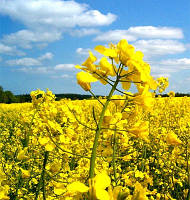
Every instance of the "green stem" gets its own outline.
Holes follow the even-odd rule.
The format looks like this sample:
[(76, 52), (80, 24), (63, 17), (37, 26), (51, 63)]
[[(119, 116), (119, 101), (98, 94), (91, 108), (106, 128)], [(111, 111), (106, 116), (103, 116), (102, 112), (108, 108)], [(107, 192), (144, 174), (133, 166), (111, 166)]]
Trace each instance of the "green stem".
[(141, 171), (144, 172), (145, 168), (146, 154), (146, 146), (143, 140), (143, 148), (142, 153), (142, 157), (143, 161), (142, 159)]
[(116, 153), (117, 144), (116, 137), (116, 130), (115, 128), (113, 139), (113, 155), (112, 159), (113, 165), (113, 170), (115, 183), (117, 186), (117, 182), (116, 169), (116, 165), (115, 161)]
[(118, 75), (116, 79), (116, 80), (107, 98), (106, 103), (105, 103), (101, 113), (100, 116), (98, 123), (97, 129), (96, 130), (95, 137), (93, 145), (93, 147), (91, 155), (90, 163), (89, 178), (93, 178), (94, 176), (95, 161), (96, 157), (96, 152), (98, 144), (98, 140), (100, 135), (102, 123), (103, 123), (103, 119), (104, 115), (109, 103), (112, 96), (119, 82), (119, 80)]
[(15, 200), (18, 200), (18, 191), (21, 187), (22, 183), (22, 173), (20, 169), (19, 171), (18, 174), (19, 172), (18, 178), (18, 182), (16, 188), (15, 196)]
[(43, 101), (38, 105), (37, 106), (35, 109), (36, 109), (33, 115), (30, 123), (28, 129), (29, 129), (27, 134), (26, 130), (25, 133), (25, 142), (23, 146), (24, 147), (28, 147), (30, 136), (32, 130), (32, 126), (34, 121), (34, 119), (39, 110), (40, 106), (42, 105)]
[(45, 168), (47, 163), (49, 152), (47, 151), (45, 151), (44, 161), (43, 165), (42, 178), (42, 186), (43, 196), (43, 200), (46, 200), (46, 196), (45, 191), (46, 193), (45, 186)]
[(189, 164), (188, 159), (189, 161), (188, 147), (188, 142), (186, 139), (186, 159), (187, 167), (186, 171), (187, 169), (188, 181), (188, 192), (186, 200), (190, 200), (190, 175), (189, 168)]
[(46, 200), (45, 189), (45, 168), (47, 163), (49, 152), (47, 151), (45, 151), (44, 156), (43, 167), (41, 175), (37, 188), (35, 199), (36, 200), (38, 199), (39, 193), (42, 185), (43, 199), (44, 200)]

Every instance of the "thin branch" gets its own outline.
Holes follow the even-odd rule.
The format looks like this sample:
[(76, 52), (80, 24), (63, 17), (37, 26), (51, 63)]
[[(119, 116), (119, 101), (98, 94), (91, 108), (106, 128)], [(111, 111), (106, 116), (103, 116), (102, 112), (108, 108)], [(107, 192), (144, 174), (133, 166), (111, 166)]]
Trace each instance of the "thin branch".
[(89, 91), (92, 95), (95, 99), (96, 97), (96, 101), (97, 99), (99, 103), (103, 106), (105, 105), (98, 99), (96, 95), (94, 95), (94, 94), (90, 89)]
[(116, 168), (116, 164), (115, 159), (117, 147), (117, 140), (116, 133), (118, 132), (114, 131), (113, 142), (113, 151), (112, 158), (113, 166), (114, 180), (117, 187), (117, 183)]
[(44, 200), (46, 200), (45, 189), (45, 168), (47, 163), (49, 152), (47, 151), (45, 151), (44, 155), (43, 166), (40, 179), (38, 183), (37, 188), (35, 199), (36, 200), (38, 199), (39, 193), (41, 189), (41, 185), (42, 185), (43, 199)]
[(78, 123), (85, 127), (86, 128), (90, 129), (91, 130), (96, 131), (96, 129), (89, 127), (82, 123), (80, 121), (76, 116), (74, 112), (70, 109), (68, 105), (67, 106), (69, 110), (74, 116)]
[(120, 63), (117, 71), (117, 77), (120, 78), (120, 72), (119, 72), (121, 68), (122, 64), (123, 63)]
[(117, 74), (116, 70), (115, 70), (113, 62), (113, 58), (111, 58), (112, 64), (113, 69), (116, 74)]
[(125, 82), (138, 83), (142, 83), (140, 84), (144, 83), (142, 81), (138, 82), (137, 80), (137, 82), (133, 81), (121, 80), (119, 81), (121, 82)]
[(98, 123), (96, 119), (95, 110), (93, 105), (93, 118), (96, 124), (97, 127), (98, 125)]
[(133, 70), (135, 71), (132, 71), (124, 75), (118, 77), (121, 78), (127, 77), (135, 73), (137, 70)]
[[(113, 82), (113, 83), (116, 82), (107, 77), (106, 78), (103, 76), (102, 76), (96, 72), (93, 73), (99, 76), (99, 77), (103, 79), (109, 84), (111, 84), (109, 81)], [(109, 80), (108, 82), (107, 79)]]
[(66, 153), (79, 157), (90, 159), (91, 158), (83, 155), (76, 154), (63, 149), (55, 142), (50, 134), (48, 135), (50, 139), (56, 147), (65, 153)]

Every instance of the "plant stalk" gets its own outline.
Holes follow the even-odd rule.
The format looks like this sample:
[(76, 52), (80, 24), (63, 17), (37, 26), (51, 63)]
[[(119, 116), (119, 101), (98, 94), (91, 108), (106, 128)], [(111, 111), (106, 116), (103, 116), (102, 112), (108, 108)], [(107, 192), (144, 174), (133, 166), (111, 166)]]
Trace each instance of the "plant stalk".
[(49, 152), (47, 151), (45, 151), (44, 156), (43, 167), (41, 175), (37, 188), (35, 199), (36, 200), (38, 199), (39, 193), (42, 186), (43, 197), (43, 200), (46, 200), (45, 187), (45, 168), (47, 163)]
[(94, 170), (95, 166), (96, 154), (98, 143), (98, 141), (100, 134), (103, 121), (103, 118), (105, 114), (105, 112), (107, 108), (111, 98), (119, 82), (119, 77), (117, 76), (116, 80), (107, 98), (106, 103), (105, 103), (100, 116), (97, 127), (95, 135), (94, 144), (93, 142), (93, 147), (91, 155), (90, 163), (89, 178), (93, 178), (94, 176)]

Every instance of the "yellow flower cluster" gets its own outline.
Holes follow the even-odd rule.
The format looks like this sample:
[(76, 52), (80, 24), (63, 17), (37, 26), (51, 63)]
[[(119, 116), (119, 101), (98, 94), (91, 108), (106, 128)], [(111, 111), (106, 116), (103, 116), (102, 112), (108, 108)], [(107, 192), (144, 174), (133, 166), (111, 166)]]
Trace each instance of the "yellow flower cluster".
[[(100, 59), (99, 63), (95, 64), (97, 59), (90, 50), (89, 56), (85, 62), (81, 66), (77, 65), (76, 68), (84, 70), (77, 74), (77, 79), (78, 83), (84, 90), (89, 91), (91, 88), (90, 83), (95, 82), (99, 80), (102, 84), (106, 84), (110, 82), (108, 76), (115, 77), (119, 74), (119, 81), (121, 82), (123, 90), (129, 90), (132, 82), (136, 85), (140, 95), (141, 94), (146, 91), (147, 93), (149, 89), (157, 90), (157, 83), (150, 74), (150, 68), (149, 64), (143, 61), (143, 53), (139, 51), (135, 51), (134, 47), (127, 42), (127, 41), (123, 39), (116, 45), (111, 44), (109, 48), (99, 45), (94, 49), (104, 56)], [(148, 89), (144, 89), (145, 85), (147, 85)], [(110, 59), (111, 63), (107, 60)], [(116, 66), (119, 65), (119, 67)]]

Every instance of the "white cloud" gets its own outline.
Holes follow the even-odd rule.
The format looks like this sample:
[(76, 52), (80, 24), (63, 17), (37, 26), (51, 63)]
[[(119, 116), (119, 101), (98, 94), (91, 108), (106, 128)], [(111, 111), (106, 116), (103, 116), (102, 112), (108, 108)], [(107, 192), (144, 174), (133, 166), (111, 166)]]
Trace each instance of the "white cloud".
[(172, 59), (164, 60), (160, 62), (161, 65), (165, 65), (169, 67), (173, 67), (181, 69), (190, 69), (190, 58), (181, 58), (179, 59)]
[(88, 28), (81, 28), (83, 29), (73, 30), (69, 33), (73, 36), (76, 36), (81, 37), (89, 35), (95, 35), (101, 32), (97, 29), (92, 28), (86, 29)]
[(68, 74), (63, 74), (61, 75), (55, 75), (51, 76), (51, 78), (56, 79), (69, 79), (74, 77)]
[(55, 31), (38, 31), (22, 30), (18, 31), (18, 32), (7, 35), (4, 36), (2, 40), (3, 42), (7, 44), (16, 45), (26, 49), (32, 48), (32, 43), (38, 42), (42, 43), (47, 42), (52, 42), (61, 39), (61, 32)]
[(158, 74), (162, 73), (163, 75), (163, 73), (170, 74), (178, 71), (178, 69), (174, 68), (168, 68), (167, 66), (163, 66), (157, 65), (156, 66), (152, 65), (151, 68), (151, 72), (154, 73), (160, 73)]
[(10, 60), (6, 61), (7, 64), (11, 66), (38, 66), (42, 64), (38, 59), (30, 58), (22, 58), (20, 59)]
[(49, 69), (51, 68), (45, 67), (21, 67), (23, 68), (19, 68), (18, 70), (26, 73), (37, 74), (45, 74), (53, 72)]
[(93, 40), (98, 41), (118, 41), (122, 39), (126, 39), (129, 41), (134, 41), (138, 39), (146, 38), (151, 39), (180, 39), (184, 37), (183, 35), (183, 31), (179, 28), (169, 27), (163, 27), (145, 26), (137, 26), (135, 27), (130, 27), (129, 29), (123, 30), (113, 30), (102, 33), (101, 33)]
[(116, 16), (110, 13), (104, 14), (101, 13), (97, 10), (90, 10), (87, 4), (81, 4), (77, 2), (73, 1), (49, 0), (32, 0), (28, 1), (24, 0), (13, 0), (9, 1), (5, 0), (1, 0), (1, 8), (0, 13), (11, 16), (11, 17), (20, 21), (28, 27), (32, 28), (40, 28), (44, 27), (49, 28), (63, 29), (78, 26), (84, 27), (97, 26), (108, 25), (112, 23), (112, 22), (116, 20)]
[(6, 63), (11, 66), (37, 66), (42, 65), (41, 61), (47, 60), (51, 60), (53, 58), (53, 54), (50, 52), (48, 52), (46, 53), (41, 56), (37, 58), (31, 58), (27, 57), (18, 59), (11, 60), (7, 60)]
[(0, 44), (0, 54), (12, 55), (16, 55), (21, 56), (25, 55), (25, 53), (21, 51), (20, 51), (15, 47), (17, 46), (11, 46), (5, 45), (1, 43)]
[(89, 51), (93, 51), (89, 48), (84, 49), (86, 48), (77, 48), (76, 51), (77, 54), (82, 55), (89, 56)]
[(152, 76), (156, 78), (163, 77), (169, 77), (167, 78), (171, 77), (171, 74), (165, 73), (162, 73), (158, 74), (152, 74)]
[(184, 37), (183, 35), (183, 31), (179, 28), (169, 27), (163, 27), (145, 26), (138, 26), (136, 27), (130, 27), (128, 30), (129, 33), (136, 36), (136, 37), (141, 38), (151, 38), (168, 39), (180, 39)]
[(48, 52), (43, 55), (39, 57), (38, 56), (38, 60), (42, 61), (43, 60), (51, 60), (53, 58), (53, 54), (50, 52)]
[(175, 40), (164, 40), (156, 39), (154, 40), (139, 40), (133, 43), (134, 47), (135, 45), (136, 50), (139, 50), (143, 52), (146, 57), (157, 56), (163, 55), (174, 54), (183, 53), (186, 49), (185, 45), (184, 44), (179, 42)]
[(55, 66), (54, 69), (57, 70), (71, 70), (75, 69), (75, 64), (59, 64)]
[(168, 78), (172, 74), (178, 72), (185, 69), (190, 69), (190, 58), (180, 58), (178, 59), (170, 59), (158, 61), (153, 61), (151, 65), (151, 71), (154, 76), (160, 76), (164, 74), (166, 74)]
[(125, 39), (129, 41), (135, 41), (137, 38), (133, 35), (128, 32), (128, 30), (113, 30), (103, 33), (101, 33), (94, 38), (95, 41), (118, 41), (122, 39)]
[[(2, 40), (5, 44), (17, 45), (18, 46), (27, 49), (32, 48), (33, 43), (47, 44), (47, 43), (56, 41), (61, 39), (64, 32), (69, 33), (74, 36), (82, 36), (96, 34), (99, 32), (94, 28), (89, 27), (103, 26), (111, 24), (112, 22), (116, 20), (116, 15), (109, 13), (103, 14), (97, 10), (90, 9), (88, 5), (79, 3), (72, 0), (71, 1), (55, 0), (32, 0), (28, 1), (24, 0), (1, 0), (0, 10), (0, 14), (7, 15), (14, 19), (19, 21), (25, 25), (28, 29), (18, 31), (18, 32), (7, 35), (4, 36)], [(80, 29), (72, 31), (76, 27)]]
[(43, 49), (48, 46), (48, 43), (37, 43), (35, 46), (40, 49)]
[(78, 48), (77, 47), (76, 52), (80, 57), (83, 56), (82, 59), (84, 56), (84, 59), (82, 61), (83, 63), (86, 57), (86, 60), (89, 56), (89, 52), (90, 50), (97, 59), (96, 63), (97, 62), (99, 62), (102, 57), (102, 54), (101, 54), (93, 49), (87, 48)]
[(61, 78), (71, 78), (73, 77), (67, 74), (63, 74), (62, 76), (61, 74)]
[(186, 43), (186, 48), (189, 49), (190, 49), (190, 43), (188, 43), (187, 45)]
[[(75, 24), (83, 27), (98, 26), (108, 25), (110, 24), (114, 21), (116, 20), (116, 16), (110, 13), (109, 13), (106, 15), (104, 15), (97, 10), (88, 10), (90, 11), (85, 11), (87, 12), (80, 14), (82, 15), (77, 16), (77, 18), (75, 19), (77, 23)], [(78, 21), (77, 19), (78, 17)]]

